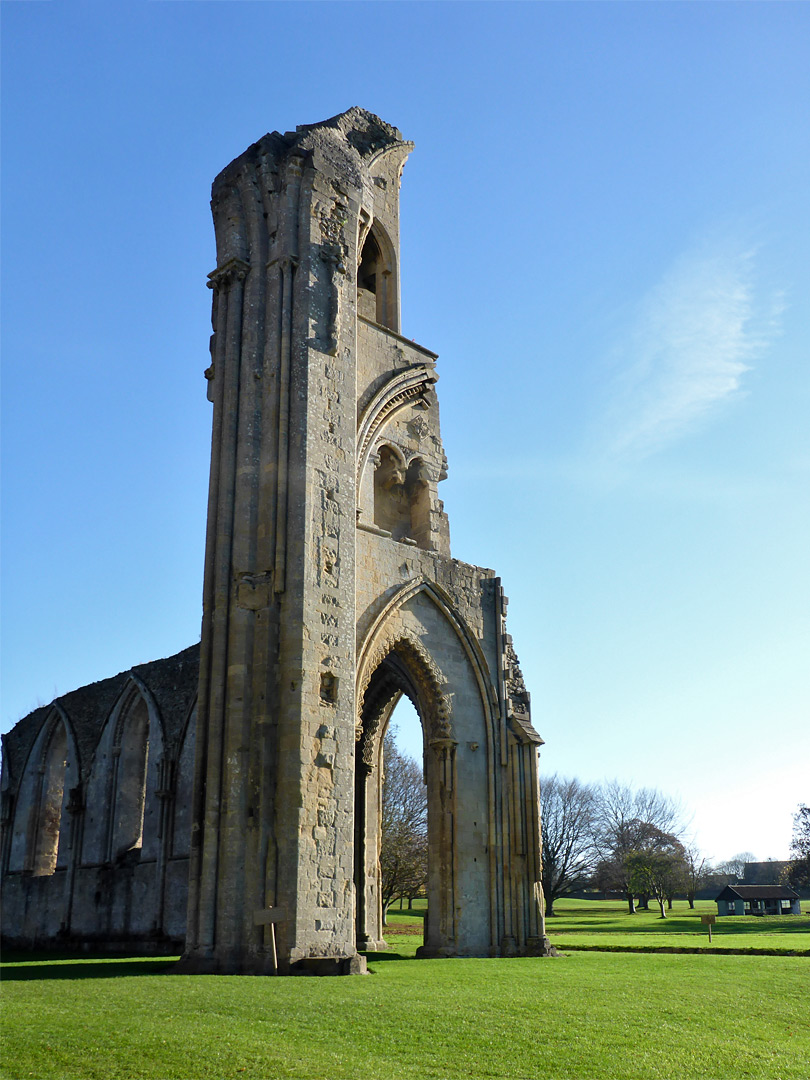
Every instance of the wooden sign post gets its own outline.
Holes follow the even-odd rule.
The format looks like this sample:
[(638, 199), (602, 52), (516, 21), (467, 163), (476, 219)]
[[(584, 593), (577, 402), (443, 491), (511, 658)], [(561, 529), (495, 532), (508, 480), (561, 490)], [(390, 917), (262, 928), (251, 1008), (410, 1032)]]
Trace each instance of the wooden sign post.
[(716, 914), (701, 914), (701, 922), (708, 926), (709, 943), (711, 944), (712, 940), (712, 926), (716, 920)]
[(268, 908), (266, 909), (259, 909), (254, 911), (254, 926), (268, 925), (270, 929), (270, 937), (272, 950), (273, 966), (276, 974), (278, 974), (278, 964), (275, 931), (275, 923), (279, 922), (283, 920), (282, 908)]

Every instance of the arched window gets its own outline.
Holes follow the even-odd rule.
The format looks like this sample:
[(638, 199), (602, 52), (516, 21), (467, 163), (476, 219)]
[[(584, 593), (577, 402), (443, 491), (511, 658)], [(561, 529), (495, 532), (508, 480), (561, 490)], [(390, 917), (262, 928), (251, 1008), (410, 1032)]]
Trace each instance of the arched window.
[(67, 734), (64, 722), (60, 718), (53, 726), (42, 763), (39, 806), (36, 823), (36, 836), (34, 846), (32, 872), (34, 876), (50, 875), (56, 870), (63, 812), (67, 761)]
[(9, 860), (9, 871), (26, 871), (34, 876), (50, 876), (57, 868), (67, 798), (68, 748), (68, 734), (64, 718), (55, 709), (49, 716), (33, 746), (24, 771), (17, 796)]
[(381, 226), (376, 221), (368, 231), (358, 261), (357, 283), (358, 311), (360, 315), (390, 329), (398, 331), (397, 289), (393, 247)]
[(149, 750), (149, 716), (146, 702), (140, 694), (135, 694), (122, 714), (117, 727), (113, 753), (117, 760), (116, 766), (115, 795), (111, 840), (111, 857), (115, 858), (128, 851), (142, 848), (147, 765)]

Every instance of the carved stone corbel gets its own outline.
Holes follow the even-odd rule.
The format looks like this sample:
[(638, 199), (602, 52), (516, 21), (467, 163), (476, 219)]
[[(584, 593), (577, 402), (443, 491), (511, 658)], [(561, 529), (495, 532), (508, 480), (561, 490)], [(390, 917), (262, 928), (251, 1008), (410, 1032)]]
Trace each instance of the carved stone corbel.
[(218, 267), (208, 275), (207, 287), (219, 291), (230, 287), (235, 281), (242, 282), (251, 268), (247, 262), (235, 257), (233, 257), (220, 267)]

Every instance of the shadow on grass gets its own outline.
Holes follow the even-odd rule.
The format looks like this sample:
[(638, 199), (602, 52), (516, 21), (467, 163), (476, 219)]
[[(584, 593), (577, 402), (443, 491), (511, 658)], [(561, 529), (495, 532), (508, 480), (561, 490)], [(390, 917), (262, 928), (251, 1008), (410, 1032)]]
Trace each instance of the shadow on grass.
[(388, 951), (370, 952), (363, 953), (369, 963), (375, 964), (385, 961), (411, 961), (417, 959), (422, 959), (411, 955), (407, 955), (387, 950)]
[(151, 958), (133, 958), (72, 956), (44, 954), (15, 954), (3, 955), (1, 978), (2, 982), (63, 979), (112, 978), (163, 974), (169, 972), (179, 958), (178, 956)]

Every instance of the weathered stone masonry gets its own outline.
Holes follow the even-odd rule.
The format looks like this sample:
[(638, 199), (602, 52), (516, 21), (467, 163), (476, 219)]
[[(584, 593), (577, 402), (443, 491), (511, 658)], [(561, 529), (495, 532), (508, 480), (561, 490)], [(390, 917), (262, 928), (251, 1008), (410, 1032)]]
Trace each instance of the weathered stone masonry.
[[(39, 883), (92, 860), (98, 879), (133, 878), (154, 854), (153, 884), (140, 893), (138, 934), (177, 936), (165, 913), (176, 908), (187, 881), (169, 886), (177, 823), (189, 823), (188, 915), (183, 966), (188, 970), (264, 972), (361, 970), (358, 949), (382, 944), (378, 854), (382, 737), (401, 694), (412, 699), (423, 723), (430, 857), (425, 955), (499, 955), (542, 951), (536, 734), (529, 720), (528, 697), (505, 625), (505, 599), (494, 573), (451, 559), (448, 522), (436, 486), (447, 476), (436, 393), (436, 355), (401, 336), (399, 318), (399, 185), (410, 146), (394, 128), (358, 108), (320, 124), (265, 136), (222, 172), (212, 187), (218, 266), (208, 278), (213, 292), (212, 360), (206, 374), (214, 410), (193, 791), (190, 801), (190, 741), (167, 740), (134, 676), (119, 676), (117, 712), (96, 727), (95, 755), (114, 762), (109, 820), (89, 807), (103, 789), (88, 771), (81, 783), (83, 832), (72, 826), (68, 858), (59, 839), (55, 866), (38, 853), (47, 834), (64, 831), (75, 779), (85, 766), (71, 750), (72, 722), (55, 706), (20, 723), (31, 746), (17, 752), (4, 780), (12, 856), (7, 873), (27, 913)], [(136, 935), (101, 889), (95, 912), (77, 927), (74, 901), (68, 918), (49, 893), (50, 914), (13, 922), (17, 937), (46, 939), (58, 932)], [(60, 769), (64, 770), (61, 821), (57, 809)]]
[(73, 692), (30, 714), (3, 738), (2, 819), (3, 932), (5, 940), (18, 945), (114, 945), (139, 951), (167, 951), (181, 946), (185, 936), (195, 724), (194, 706), (198, 679), (198, 646), (170, 658), (145, 665)]

